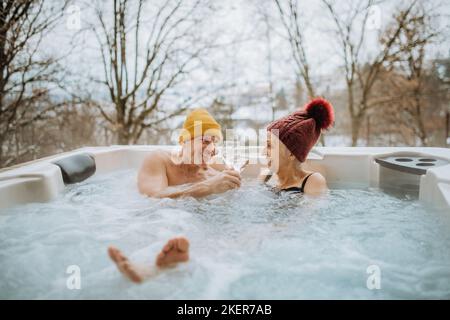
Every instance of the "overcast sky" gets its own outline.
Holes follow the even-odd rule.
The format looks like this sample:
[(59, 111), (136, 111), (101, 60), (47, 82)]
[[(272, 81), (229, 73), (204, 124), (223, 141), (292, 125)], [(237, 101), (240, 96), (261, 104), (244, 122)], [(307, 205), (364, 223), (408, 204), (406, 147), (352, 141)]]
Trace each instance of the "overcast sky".
[[(180, 91), (189, 92), (190, 88), (201, 86), (217, 88), (225, 84), (237, 84), (234, 90), (241, 91), (248, 87), (263, 85), (268, 83), (268, 55), (269, 49), (266, 38), (267, 26), (262, 19), (261, 10), (266, 10), (270, 17), (270, 29), (273, 78), (276, 90), (291, 84), (294, 78), (289, 46), (283, 36), (283, 31), (278, 20), (278, 14), (271, 0), (212, 0), (213, 11), (205, 19), (202, 31), (214, 35), (216, 41), (222, 45), (213, 50), (202, 60), (203, 65), (193, 73)], [(326, 82), (327, 78), (340, 78), (336, 71), (341, 64), (341, 60), (337, 54), (337, 47), (332, 31), (333, 25), (320, 0), (313, 1), (299, 1), (304, 23), (302, 27), (304, 31), (308, 58), (313, 66), (312, 73), (316, 80)], [(70, 55), (65, 62), (74, 73), (98, 76), (102, 75), (101, 62), (95, 39), (92, 34), (74, 37), (78, 32), (67, 27), (67, 17), (57, 27), (52, 35), (44, 40), (45, 50), (59, 54), (70, 51)], [(386, 1), (376, 9), (367, 36), (366, 51), (368, 55), (377, 47), (376, 37), (379, 31), (391, 18), (392, 8), (398, 5), (399, 1)], [(95, 22), (84, 0), (75, 0), (73, 3), (80, 8), (81, 21), (79, 27), (84, 28), (90, 22)], [(448, 56), (450, 47), (446, 37), (430, 50), (431, 55)], [(445, 16), (438, 23), (442, 28), (450, 19), (450, 1), (432, 1), (442, 3), (440, 11)], [(105, 13), (112, 5), (112, 1), (104, 1)], [(339, 1), (341, 12), (345, 13), (345, 1)], [(86, 2), (90, 5), (103, 2), (96, 0)], [(149, 5), (147, 9), (150, 18), (152, 9)], [(159, 1), (149, 1), (150, 5)], [(74, 42), (76, 47), (70, 47)], [(101, 91), (100, 87), (95, 89)]]

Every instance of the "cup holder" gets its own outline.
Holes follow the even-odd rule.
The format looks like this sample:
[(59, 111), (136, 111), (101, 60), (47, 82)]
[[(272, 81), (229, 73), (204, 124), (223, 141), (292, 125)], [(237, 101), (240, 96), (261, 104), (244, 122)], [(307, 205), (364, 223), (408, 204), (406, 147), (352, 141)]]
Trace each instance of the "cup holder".
[(432, 166), (436, 165), (434, 163), (426, 162), (422, 162), (420, 163), (415, 164), (418, 166)]
[(416, 153), (402, 154), (385, 155), (385, 157), (375, 158), (375, 162), (379, 165), (378, 178), (378, 186), (386, 193), (403, 198), (407, 196), (411, 198), (419, 198), (422, 177), (427, 174), (427, 171), (436, 169), (442, 166), (450, 165), (450, 161), (430, 154), (431, 155)]
[(427, 169), (431, 169), (445, 165), (450, 164), (448, 160), (437, 158), (432, 157), (434, 156), (420, 155), (399, 155), (395, 156), (389, 156), (375, 159), (376, 162), (382, 166), (395, 170), (413, 174), (420, 175), (426, 174)]
[(395, 161), (402, 162), (409, 162), (413, 161), (413, 159), (409, 158), (396, 158)]

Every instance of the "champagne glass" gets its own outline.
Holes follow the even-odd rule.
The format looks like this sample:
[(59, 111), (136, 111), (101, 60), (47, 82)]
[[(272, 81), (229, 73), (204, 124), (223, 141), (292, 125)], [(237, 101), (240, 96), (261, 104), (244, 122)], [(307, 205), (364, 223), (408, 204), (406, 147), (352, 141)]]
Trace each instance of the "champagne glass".
[(230, 155), (229, 153), (222, 153), (221, 156), (224, 162), (224, 164), (236, 171), (238, 172), (242, 172), (249, 162), (249, 159), (247, 159), (234, 152)]

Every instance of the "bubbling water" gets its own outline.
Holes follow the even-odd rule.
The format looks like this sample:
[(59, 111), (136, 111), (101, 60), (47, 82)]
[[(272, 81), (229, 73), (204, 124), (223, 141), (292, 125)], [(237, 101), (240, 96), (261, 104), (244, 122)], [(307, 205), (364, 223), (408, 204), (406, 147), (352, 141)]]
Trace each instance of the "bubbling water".
[[(254, 181), (245, 181), (240, 189), (202, 199), (152, 199), (138, 194), (135, 170), (126, 170), (98, 176), (68, 187), (60, 197), (50, 203), (35, 203), (4, 210), (0, 215), (0, 298), (65, 299), (115, 298), (122, 299), (144, 298), (157, 299), (297, 299), (301, 298), (378, 299), (450, 298), (450, 219), (447, 212), (426, 207), (415, 200), (392, 197), (376, 189), (334, 190), (319, 198), (290, 193), (276, 194)], [(191, 242), (191, 260), (159, 274), (141, 285), (130, 283), (117, 270), (106, 254), (108, 245), (116, 245), (134, 261), (144, 264), (154, 264), (154, 257), (168, 239), (180, 235), (186, 236)], [(68, 289), (68, 266), (78, 266), (81, 289)], [(370, 287), (369, 280), (376, 276), (377, 287)]]

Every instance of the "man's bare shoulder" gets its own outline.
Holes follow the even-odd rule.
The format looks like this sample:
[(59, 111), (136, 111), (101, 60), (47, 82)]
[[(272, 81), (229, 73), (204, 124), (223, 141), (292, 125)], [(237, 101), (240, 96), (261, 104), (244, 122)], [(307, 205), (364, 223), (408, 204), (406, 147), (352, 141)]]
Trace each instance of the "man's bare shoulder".
[(145, 157), (143, 161), (142, 168), (142, 169), (158, 167), (164, 166), (170, 162), (171, 156), (170, 152), (165, 150), (151, 150)]

